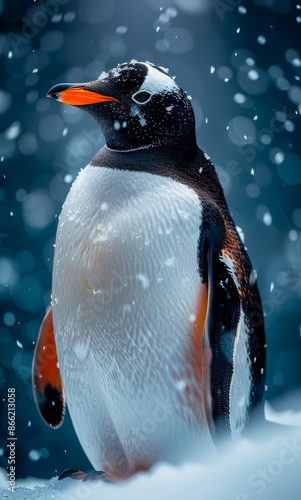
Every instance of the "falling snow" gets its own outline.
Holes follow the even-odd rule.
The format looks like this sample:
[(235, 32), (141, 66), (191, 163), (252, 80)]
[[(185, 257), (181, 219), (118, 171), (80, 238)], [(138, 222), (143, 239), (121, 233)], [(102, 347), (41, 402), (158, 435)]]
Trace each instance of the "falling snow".
[[(2, 128), (0, 135), (0, 207), (1, 217), (0, 240), (0, 291), (2, 306), (0, 333), (0, 377), (3, 391), (9, 385), (16, 387), (19, 395), (19, 412), (23, 420), (19, 436), (19, 475), (49, 477), (72, 465), (70, 457), (77, 456), (79, 466), (87, 470), (90, 466), (80, 449), (69, 423), (65, 422), (64, 439), (56, 440), (43, 424), (33, 404), (31, 381), (32, 350), (37, 338), (41, 320), (51, 300), (51, 278), (55, 233), (62, 205), (73, 182), (79, 173), (105, 143), (105, 139), (97, 124), (78, 108), (60, 104), (45, 98), (48, 88), (59, 82), (86, 82), (98, 79), (105, 84), (110, 69), (128, 59), (150, 60), (161, 66), (169, 66), (177, 81), (193, 98), (198, 144), (208, 152), (218, 171), (240, 239), (244, 242), (243, 228), (251, 259), (258, 270), (260, 292), (263, 300), (268, 344), (269, 367), (267, 373), (268, 399), (292, 386), (301, 385), (300, 356), (301, 327), (300, 323), (301, 167), (300, 135), (301, 101), (300, 81), (301, 73), (300, 39), (301, 5), (285, 1), (221, 2), (178, 0), (160, 5), (156, 0), (148, 0), (131, 5), (121, 0), (77, 0), (73, 2), (53, 2), (53, 13), (46, 2), (13, 2), (13, 14), (5, 7), (0, 11), (6, 33), (0, 36), (0, 51), (2, 59), (2, 82), (0, 90), (0, 112)], [(176, 485), (182, 479), (177, 470), (161, 468), (154, 472), (154, 484), (160, 484), (152, 498), (164, 496), (164, 474), (168, 473)], [(136, 268), (133, 280), (146, 297), (152, 285), (152, 274)], [(99, 204), (103, 218), (114, 208), (114, 199), (100, 199)], [(167, 273), (180, 264), (172, 256), (162, 259), (162, 267)], [(125, 132), (129, 124), (123, 119), (112, 124), (117, 135)], [(196, 478), (193, 467), (183, 479), (184, 493), (189, 496), (186, 485)], [(125, 319), (134, 313), (135, 305), (124, 304), (120, 307)], [(0, 443), (0, 466), (8, 466), (4, 443)], [(276, 489), (285, 479), (285, 472), (266, 487)], [(208, 181), (208, 170), (200, 167), (199, 183)], [(138, 124), (146, 131), (149, 117), (139, 115)], [(165, 104), (164, 114), (174, 118), (174, 106)], [(213, 477), (212, 486), (218, 488), (215, 469), (210, 469), (207, 476)], [(249, 277), (251, 285), (256, 282), (257, 274), (254, 270)], [(185, 393), (184, 381), (179, 379), (177, 389)], [(211, 499), (210, 492), (202, 483), (202, 494)], [(60, 487), (56, 480), (51, 480), (53, 491)], [(33, 24), (33, 16), (39, 16), (40, 26)], [(149, 483), (145, 486), (138, 496), (146, 495)], [(259, 453), (251, 468), (256, 471)], [(8, 431), (2, 421), (2, 436)], [(238, 477), (227, 486), (234, 488)], [(222, 15), (218, 8), (221, 3), (225, 9)], [(246, 449), (238, 455), (241, 463)], [(10, 38), (10, 33), (23, 38)], [(283, 338), (283, 325), (288, 326)], [(237, 498), (239, 489), (230, 497)], [(286, 489), (281, 498), (289, 495)], [(272, 453), (268, 460), (276, 460)], [(277, 9), (288, 10), (278, 14)], [(174, 488), (173, 500), (178, 491)]]

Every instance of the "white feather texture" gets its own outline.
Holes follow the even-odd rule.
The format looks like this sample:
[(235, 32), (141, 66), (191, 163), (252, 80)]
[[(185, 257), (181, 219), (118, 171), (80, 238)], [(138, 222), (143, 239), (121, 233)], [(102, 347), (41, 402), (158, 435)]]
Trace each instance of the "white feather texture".
[(198, 197), (193, 190), (171, 179), (146, 173), (87, 166), (79, 175), (72, 187), (63, 207), (57, 234), (53, 276), (53, 317), (59, 363), (66, 397), (75, 430), (87, 455), (94, 467), (125, 476), (139, 467), (147, 467), (158, 460), (178, 462), (185, 458), (196, 458), (215, 452), (206, 422), (201, 389), (196, 383), (192, 365), (188, 354), (191, 350), (191, 319), (196, 309), (196, 301), (201, 282), (198, 270), (197, 253), (201, 216), (201, 206)]

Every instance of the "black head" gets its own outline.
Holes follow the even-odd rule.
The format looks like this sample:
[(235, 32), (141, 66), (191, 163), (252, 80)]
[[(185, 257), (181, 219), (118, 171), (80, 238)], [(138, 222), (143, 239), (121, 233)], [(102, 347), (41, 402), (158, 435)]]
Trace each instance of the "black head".
[(196, 144), (194, 115), (191, 103), (184, 92), (167, 73), (163, 68), (155, 66), (150, 63), (132, 62), (119, 65), (107, 73), (102, 73), (98, 80), (83, 84), (62, 84), (54, 86), (48, 93), (48, 97), (70, 104), (81, 107), (93, 117), (103, 130), (108, 148), (116, 150), (132, 150), (153, 147), (170, 147), (177, 149), (186, 148)]

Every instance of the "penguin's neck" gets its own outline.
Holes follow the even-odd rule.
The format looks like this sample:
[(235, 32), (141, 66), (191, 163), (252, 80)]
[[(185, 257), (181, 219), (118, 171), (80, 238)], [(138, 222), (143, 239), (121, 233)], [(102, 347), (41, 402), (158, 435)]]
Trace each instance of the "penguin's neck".
[(202, 152), (195, 143), (190, 149), (160, 147), (156, 148), (147, 146), (140, 148), (126, 151), (113, 149), (106, 145), (99, 151), (90, 163), (93, 167), (104, 167), (116, 169), (145, 172), (172, 178), (184, 182), (187, 175), (192, 175), (198, 172), (198, 166)]

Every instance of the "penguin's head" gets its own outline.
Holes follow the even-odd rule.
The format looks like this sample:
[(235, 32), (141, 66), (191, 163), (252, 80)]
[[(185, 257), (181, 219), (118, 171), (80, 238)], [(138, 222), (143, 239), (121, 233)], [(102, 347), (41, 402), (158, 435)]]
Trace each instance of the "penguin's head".
[(107, 73), (102, 73), (98, 80), (87, 83), (75, 84), (59, 84), (51, 88), (47, 96), (62, 102), (80, 107), (89, 113), (100, 126), (105, 136), (108, 148), (116, 150), (132, 150), (153, 147), (170, 147), (174, 149), (185, 148), (196, 144), (194, 113), (190, 102), (185, 93), (167, 73), (165, 69), (149, 63), (132, 62), (119, 65)]

